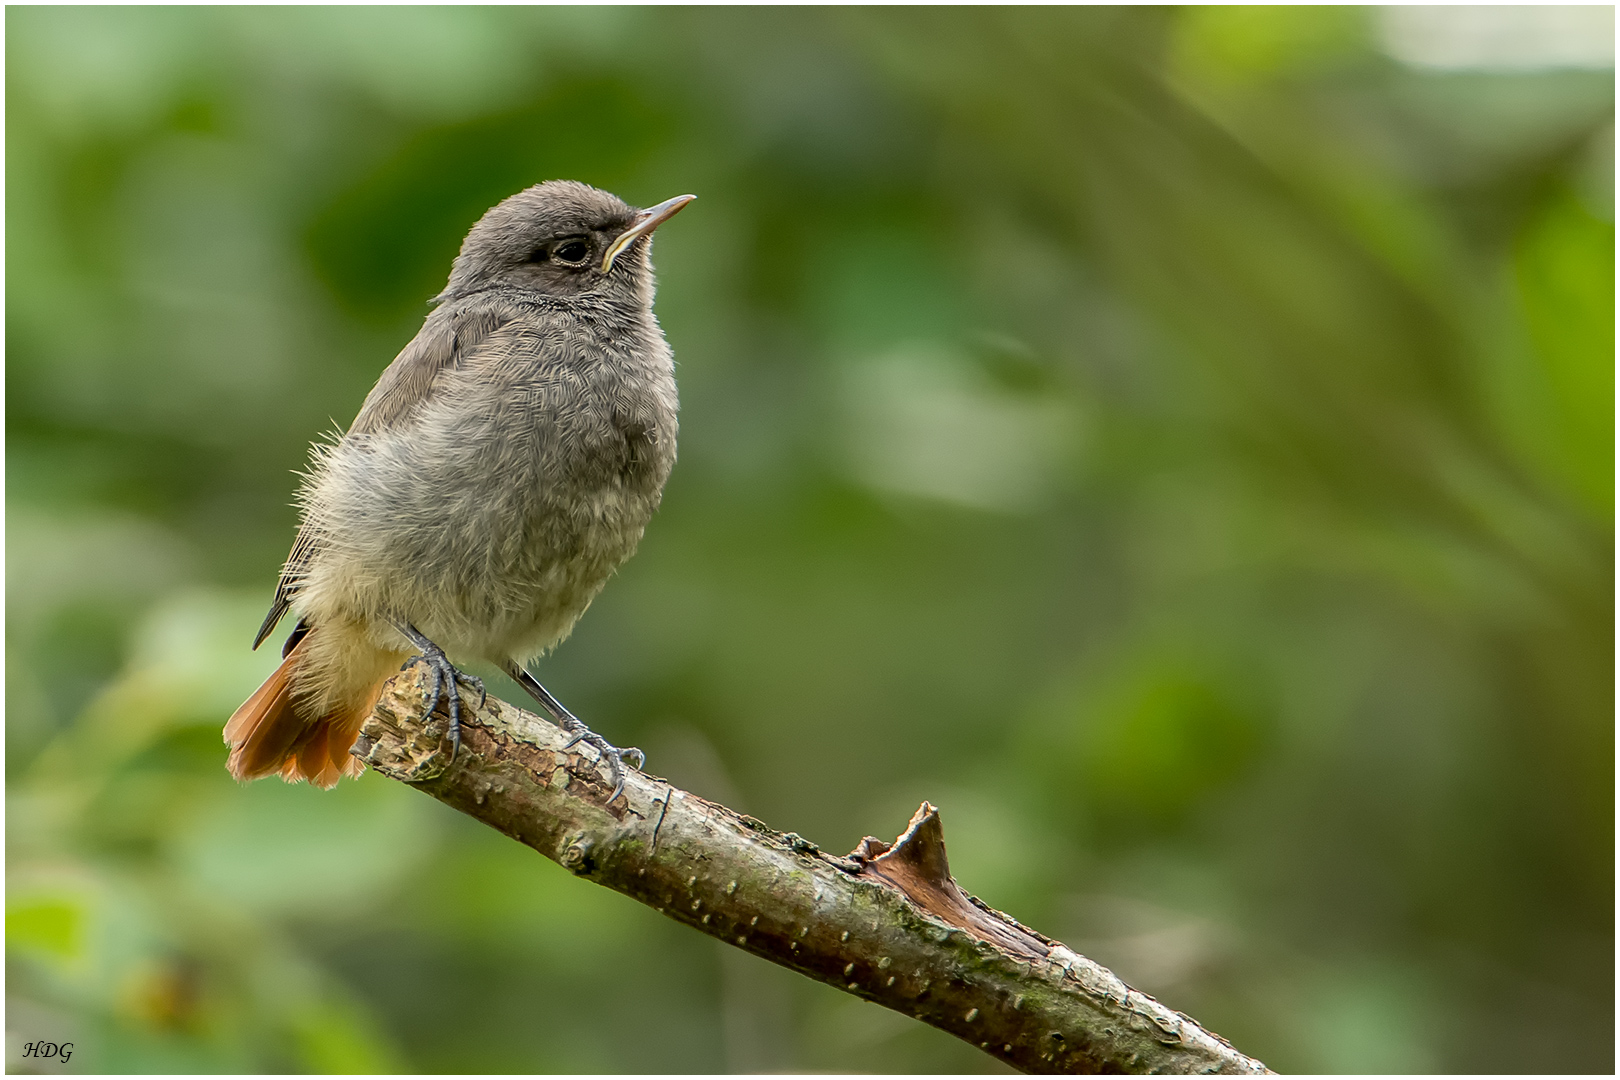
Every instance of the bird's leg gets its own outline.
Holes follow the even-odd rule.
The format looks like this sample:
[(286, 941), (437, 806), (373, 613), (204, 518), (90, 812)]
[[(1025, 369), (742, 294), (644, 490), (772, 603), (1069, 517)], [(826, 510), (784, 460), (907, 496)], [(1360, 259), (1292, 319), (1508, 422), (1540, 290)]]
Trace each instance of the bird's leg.
[(609, 799), (610, 803), (620, 795), (624, 786), (622, 761), (628, 760), (638, 769), (645, 763), (645, 754), (636, 747), (618, 748), (589, 729), (585, 724), (567, 710), (538, 680), (516, 661), (509, 660), (503, 666), (505, 671), (554, 718), (558, 725), (571, 735), (564, 749), (582, 741), (596, 747), (606, 765), (613, 787)]
[(479, 678), (461, 672), (452, 665), (443, 650), (408, 622), (401, 620), (393, 623), (419, 652), (402, 664), (402, 670), (418, 660), (426, 660), (433, 672), (433, 685), (429, 710), (435, 709), (442, 694), (447, 698), (449, 722), (448, 732), (452, 747), (451, 762), (456, 758), (460, 743), (460, 696), (457, 685), (458, 680), (466, 683), (480, 693), (480, 709), (488, 698), (483, 683)]

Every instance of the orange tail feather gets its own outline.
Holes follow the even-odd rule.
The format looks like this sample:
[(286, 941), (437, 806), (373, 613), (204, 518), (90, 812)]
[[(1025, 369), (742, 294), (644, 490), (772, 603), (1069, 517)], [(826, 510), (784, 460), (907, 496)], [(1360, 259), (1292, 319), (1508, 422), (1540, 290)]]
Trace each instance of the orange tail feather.
[(308, 724), (294, 711), (292, 691), (293, 676), (302, 655), (302, 644), (293, 650), (253, 695), (237, 709), (224, 728), (224, 740), (232, 747), (227, 768), (236, 779), (246, 781), (270, 775), (281, 770), (283, 762)]
[(332, 788), (342, 776), (358, 777), (365, 766), (349, 754), (361, 727), (379, 699), (385, 676), (360, 700), (311, 721), (300, 716), (294, 708), (293, 683), (302, 650), (313, 631), (293, 649), (259, 689), (232, 716), (224, 728), (224, 740), (232, 747), (227, 768), (236, 779), (247, 781), (279, 773), (284, 780), (295, 783), (305, 779), (322, 788)]

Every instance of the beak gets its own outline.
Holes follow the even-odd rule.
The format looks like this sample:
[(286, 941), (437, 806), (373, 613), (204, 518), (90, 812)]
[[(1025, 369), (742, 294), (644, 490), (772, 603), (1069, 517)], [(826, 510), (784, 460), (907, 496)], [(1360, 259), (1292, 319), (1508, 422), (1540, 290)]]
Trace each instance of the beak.
[(695, 195), (688, 194), (675, 197), (639, 212), (632, 225), (611, 244), (604, 257), (601, 269), (604, 274), (610, 271), (617, 256), (640, 238), (649, 234), (659, 225), (674, 215), (695, 199)]

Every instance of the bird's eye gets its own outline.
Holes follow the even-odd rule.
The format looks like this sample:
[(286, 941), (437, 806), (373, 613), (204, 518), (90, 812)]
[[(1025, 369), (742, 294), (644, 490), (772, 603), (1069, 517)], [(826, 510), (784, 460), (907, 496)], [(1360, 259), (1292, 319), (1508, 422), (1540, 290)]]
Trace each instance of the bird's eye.
[(574, 264), (583, 263), (589, 256), (589, 245), (581, 240), (570, 240), (558, 246), (553, 253), (554, 257), (559, 261)]

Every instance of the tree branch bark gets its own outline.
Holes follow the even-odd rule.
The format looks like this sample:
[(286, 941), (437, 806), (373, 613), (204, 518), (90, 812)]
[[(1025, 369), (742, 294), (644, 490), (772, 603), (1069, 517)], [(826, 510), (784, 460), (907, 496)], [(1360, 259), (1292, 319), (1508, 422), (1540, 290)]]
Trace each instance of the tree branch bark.
[(1129, 987), (1108, 970), (965, 894), (950, 876), (939, 813), (925, 802), (893, 845), (868, 836), (847, 858), (831, 855), (793, 833), (779, 834), (761, 822), (675, 788), (662, 779), (630, 770), (621, 797), (605, 805), (610, 790), (594, 749), (582, 743), (565, 750), (566, 735), (548, 721), (494, 698), (462, 724), (461, 752), (450, 762), (444, 709), (428, 714), (432, 677), (419, 663), (390, 681), (352, 752), (368, 765), (492, 826), (569, 869), (713, 937), (956, 1035), (1021, 1071), (1049, 1073), (1263, 1073), (1267, 1069), (1186, 1016)]

